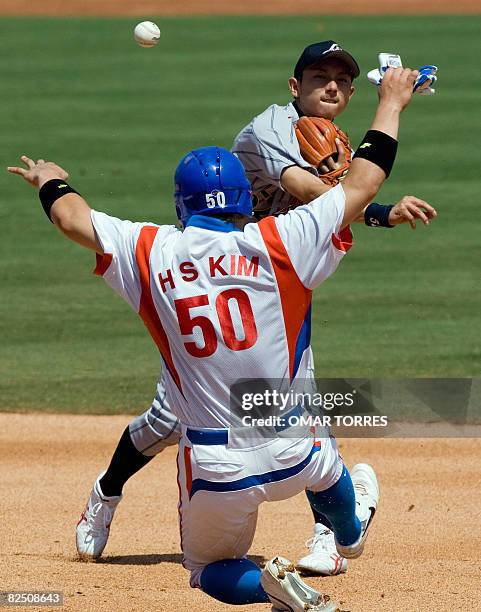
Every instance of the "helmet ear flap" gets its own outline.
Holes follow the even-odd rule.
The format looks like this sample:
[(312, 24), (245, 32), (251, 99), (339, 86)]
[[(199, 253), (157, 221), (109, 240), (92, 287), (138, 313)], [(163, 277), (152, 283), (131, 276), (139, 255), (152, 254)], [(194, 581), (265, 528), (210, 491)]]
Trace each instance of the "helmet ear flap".
[[(185, 226), (185, 221), (186, 213), (185, 208), (183, 204), (183, 199), (181, 191), (181, 186), (176, 179), (175, 185), (175, 189), (174, 196), (176, 215), (179, 221)], [(177, 178), (178, 169), (177, 168), (176, 177)]]
[(180, 206), (176, 203), (175, 207), (176, 209), (176, 215), (178, 219), (178, 220), (182, 222), (182, 212)]

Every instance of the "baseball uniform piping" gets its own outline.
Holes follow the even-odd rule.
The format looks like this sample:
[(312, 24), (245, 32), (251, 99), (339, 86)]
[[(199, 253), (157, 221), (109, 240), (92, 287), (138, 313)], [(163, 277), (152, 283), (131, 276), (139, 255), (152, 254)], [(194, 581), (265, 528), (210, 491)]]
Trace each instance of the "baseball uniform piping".
[(260, 474), (248, 476), (238, 480), (232, 481), (218, 481), (214, 482), (203, 479), (197, 479), (193, 480), (189, 495), (191, 500), (195, 493), (202, 490), (207, 491), (223, 492), (228, 491), (238, 491), (253, 487), (260, 486), (274, 482), (285, 480), (298, 474), (309, 464), (314, 454), (321, 450), (321, 446), (313, 444), (311, 450), (305, 459), (299, 463), (291, 467)]

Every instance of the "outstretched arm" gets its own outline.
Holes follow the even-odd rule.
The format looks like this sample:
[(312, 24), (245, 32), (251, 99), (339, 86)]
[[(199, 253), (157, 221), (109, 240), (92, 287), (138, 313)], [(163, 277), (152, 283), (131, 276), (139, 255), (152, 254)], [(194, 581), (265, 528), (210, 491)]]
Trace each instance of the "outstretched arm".
[[(50, 219), (66, 237), (79, 244), (98, 253), (103, 255), (103, 250), (97, 237), (91, 219), (91, 209), (85, 200), (78, 193), (67, 193), (56, 198), (50, 208)], [(35, 161), (24, 155), (21, 160), (27, 168), (17, 167), (8, 167), (7, 170), (22, 177), (30, 184), (40, 190), (51, 181), (55, 181), (59, 184), (49, 183), (60, 191), (67, 186), (65, 182), (68, 178), (68, 173), (53, 162), (46, 162), (42, 159)]]
[[(416, 221), (420, 220), (424, 225), (429, 225), (429, 220), (435, 218), (437, 214), (435, 209), (424, 201), (414, 196), (405, 196), (393, 206), (384, 206), (376, 205), (385, 215), (387, 223), (392, 226), (409, 223), (412, 229), (416, 229)], [(290, 166), (282, 173), (281, 182), (284, 189), (302, 203), (309, 203), (333, 187), (324, 183), (320, 177), (314, 175), (307, 170), (298, 166)], [(339, 161), (335, 163), (331, 156), (326, 162), (330, 165), (323, 168), (325, 172), (341, 167), (345, 161), (345, 154), (343, 146), (339, 141), (338, 146), (338, 157)], [(357, 223), (368, 224), (367, 219), (370, 215), (371, 208), (367, 204), (353, 222)], [(374, 218), (373, 226), (379, 225)]]
[[(381, 133), (381, 137), (386, 136), (397, 141), (400, 113), (410, 103), (414, 83), (418, 73), (410, 69), (396, 68), (389, 68), (386, 73), (379, 91), (379, 103), (371, 129)], [(386, 173), (385, 169), (373, 161), (362, 157), (355, 156), (348, 173), (342, 184), (346, 195), (345, 211), (342, 226), (343, 228), (355, 220), (371, 200), (372, 201), (386, 178)], [(364, 142), (359, 149), (374, 151), (378, 145), (373, 143)], [(390, 151), (386, 151), (386, 157), (389, 157)], [(383, 158), (382, 151), (379, 159)]]

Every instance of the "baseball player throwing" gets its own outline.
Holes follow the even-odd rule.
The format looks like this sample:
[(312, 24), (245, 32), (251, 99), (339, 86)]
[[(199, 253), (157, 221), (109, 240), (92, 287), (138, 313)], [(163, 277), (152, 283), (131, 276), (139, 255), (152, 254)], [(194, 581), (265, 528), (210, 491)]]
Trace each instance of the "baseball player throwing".
[(350, 245), (350, 225), (380, 188), (395, 160), (399, 115), (410, 100), (417, 71), (390, 68), (383, 80), (375, 119), (358, 150), (345, 181), (318, 198), (279, 217), (267, 217), (257, 224), (252, 222), (251, 189), (239, 160), (225, 149), (209, 147), (192, 151), (181, 160), (176, 172), (176, 210), (185, 229), (124, 221), (93, 210), (66, 181), (68, 174), (54, 163), (22, 157), (27, 168), (8, 168), (38, 188), (44, 210), (52, 221), (68, 238), (97, 253), (97, 270), (111, 287), (141, 316), (163, 358), (166, 391), (182, 429), (178, 458), (180, 491), (179, 511), (184, 565), (191, 573), (190, 583), (218, 600), (231, 604), (271, 602), (277, 610), (339, 610), (338, 606), (302, 582), (290, 561), (277, 555), (270, 560), (263, 571), (245, 557), (254, 536), (258, 507), (262, 502), (285, 499), (306, 489), (311, 504), (330, 520), (338, 552), (344, 557), (357, 558), (362, 552), (377, 507), (379, 492), (374, 471), (364, 463), (354, 467), (350, 476), (337, 451), (335, 441), (319, 428), (310, 428), (301, 436), (275, 436), (256, 444), (250, 438), (231, 436), (235, 418), (229, 409), (231, 388), (239, 379), (258, 378), (282, 379), (291, 385), (308, 376), (309, 343), (302, 331), (314, 288), (334, 272)]
[[(355, 58), (334, 41), (328, 40), (309, 45), (302, 52), (295, 66), (293, 75), (288, 82), (293, 101), (285, 106), (273, 104), (249, 123), (236, 137), (232, 149), (242, 162), (252, 186), (256, 217), (261, 218), (268, 214), (277, 214), (314, 199), (331, 188), (332, 178), (338, 176), (349, 167), (342, 144), (338, 148), (338, 155), (329, 158), (316, 169), (302, 155), (295, 127), (301, 117), (317, 117), (334, 121), (346, 108), (355, 92), (353, 81), (361, 73)], [(338, 556), (329, 520), (313, 507), (314, 527), (312, 536), (307, 542), (309, 554), (300, 559), (296, 565), (302, 571), (314, 574), (331, 575), (347, 571), (347, 560)], [(410, 196), (405, 196), (397, 204), (388, 206), (370, 202), (354, 221), (373, 227), (392, 227), (409, 222), (414, 229), (417, 219), (426, 224), (437, 214), (433, 207)], [(314, 358), (310, 351), (309, 373), (314, 380)]]

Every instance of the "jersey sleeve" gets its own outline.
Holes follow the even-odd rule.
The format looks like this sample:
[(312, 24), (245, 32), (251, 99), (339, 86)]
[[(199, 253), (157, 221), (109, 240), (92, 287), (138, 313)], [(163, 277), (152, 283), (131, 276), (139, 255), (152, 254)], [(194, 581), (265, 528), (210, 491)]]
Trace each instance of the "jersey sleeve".
[(342, 258), (352, 245), (352, 235), (349, 227), (340, 230), (345, 208), (345, 194), (341, 183), (311, 202), (295, 209), (284, 215), (275, 218), (275, 224), (279, 237), (283, 244), (292, 265), (304, 287), (312, 289), (319, 285), (335, 271)]
[(260, 115), (255, 118), (235, 139), (232, 151), (240, 160), (255, 192), (257, 184), (273, 184), (282, 189), (281, 180), (282, 172), (288, 167), (297, 165), (310, 171), (314, 170), (301, 156), (292, 118), (286, 108), (273, 105)]
[(92, 210), (91, 215), (93, 225), (100, 243), (104, 251), (104, 255), (97, 255), (97, 263), (94, 273), (103, 277), (107, 284), (127, 302), (137, 313), (139, 309), (141, 290), (139, 276), (135, 253), (137, 240), (142, 227), (147, 224), (133, 222), (116, 218), (103, 213)]

